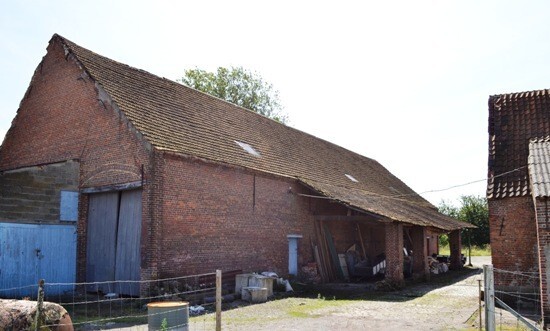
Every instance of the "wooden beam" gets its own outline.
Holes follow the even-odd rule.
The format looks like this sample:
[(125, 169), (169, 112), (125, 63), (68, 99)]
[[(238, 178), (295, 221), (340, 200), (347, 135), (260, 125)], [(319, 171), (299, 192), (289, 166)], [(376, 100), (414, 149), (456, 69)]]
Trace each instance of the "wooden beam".
[(363, 239), (359, 223), (356, 223), (358, 233), (362, 250), (363, 254), (363, 258), (366, 259), (367, 257)]
[(318, 215), (314, 216), (316, 220), (323, 221), (335, 221), (344, 222), (348, 221), (357, 222), (383, 223), (391, 223), (391, 221), (390, 220), (382, 219), (374, 219), (371, 217), (356, 215), (352, 216), (338, 215)]
[(84, 194), (95, 193), (99, 193), (113, 191), (117, 191), (128, 190), (137, 188), (142, 187), (143, 184), (141, 180), (140, 181), (136, 181), (128, 183), (121, 184), (105, 185), (106, 186), (93, 187), (83, 188), (79, 191)]

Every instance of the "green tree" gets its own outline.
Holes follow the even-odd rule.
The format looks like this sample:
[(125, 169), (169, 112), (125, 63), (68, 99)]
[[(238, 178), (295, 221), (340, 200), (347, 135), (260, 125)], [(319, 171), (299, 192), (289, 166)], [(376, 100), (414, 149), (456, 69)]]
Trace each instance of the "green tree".
[(216, 72), (209, 72), (198, 68), (185, 70), (185, 75), (179, 81), (188, 86), (217, 97), (285, 124), (288, 120), (287, 116), (283, 111), (279, 98), (279, 92), (274, 89), (273, 85), (265, 81), (258, 73), (247, 70), (242, 67), (218, 67)]
[(470, 232), (468, 233), (463, 232), (462, 238), (464, 243), (466, 243), (468, 235), (470, 236), (471, 244), (482, 247), (490, 243), (489, 232), (489, 217), (487, 201), (486, 199), (482, 197), (469, 195), (460, 197), (460, 206), (458, 207), (449, 204), (444, 201), (442, 201), (438, 208), (440, 212), (447, 215), (472, 224), (478, 227), (477, 228), (464, 230)]

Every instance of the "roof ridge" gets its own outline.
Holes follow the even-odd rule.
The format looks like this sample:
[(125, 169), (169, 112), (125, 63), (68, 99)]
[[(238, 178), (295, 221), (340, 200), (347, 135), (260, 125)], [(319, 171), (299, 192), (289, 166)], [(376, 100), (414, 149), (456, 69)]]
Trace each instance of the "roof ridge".
[(166, 78), (158, 76), (152, 73), (142, 69), (128, 65), (128, 64), (121, 62), (105, 56), (95, 52), (87, 48), (83, 47), (76, 43), (56, 33), (52, 36), (52, 40), (56, 38), (60, 40), (64, 46), (66, 46), (73, 55), (78, 59), (80, 57), (74, 52), (73, 47), (75, 46), (93, 54), (109, 61), (115, 62), (116, 64), (124, 66), (130, 69), (134, 70), (157, 77), (157, 78), (172, 81)]
[(548, 136), (536, 137), (532, 138), (528, 141), (531, 143), (535, 143), (550, 142), (550, 135), (546, 135)]
[(497, 94), (490, 95), (490, 98), (503, 97), (520, 97), (524, 95), (529, 95), (534, 96), (534, 95), (538, 96), (542, 95), (546, 95), (550, 94), (550, 89), (539, 89), (535, 90), (531, 90), (516, 92), (509, 92)]

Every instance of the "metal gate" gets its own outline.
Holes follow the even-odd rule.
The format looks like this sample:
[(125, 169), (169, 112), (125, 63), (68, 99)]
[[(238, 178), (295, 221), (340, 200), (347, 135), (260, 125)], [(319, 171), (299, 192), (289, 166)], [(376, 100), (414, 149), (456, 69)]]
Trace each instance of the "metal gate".
[(88, 287), (89, 290), (107, 293), (114, 292), (125, 295), (139, 296), (139, 283), (115, 282), (117, 281), (140, 280), (140, 246), (141, 224), (141, 190), (125, 191), (90, 194), (87, 231), (87, 282), (106, 282), (108, 283), (95, 284)]

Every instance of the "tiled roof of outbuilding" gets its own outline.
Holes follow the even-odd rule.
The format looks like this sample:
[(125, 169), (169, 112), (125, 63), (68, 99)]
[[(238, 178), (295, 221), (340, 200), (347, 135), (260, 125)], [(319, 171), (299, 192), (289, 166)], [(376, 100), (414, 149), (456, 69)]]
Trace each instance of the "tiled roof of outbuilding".
[[(58, 41), (73, 54), (92, 78), (106, 91), (129, 120), (151, 145), (158, 149), (253, 169), (296, 179), (316, 190), (345, 204), (398, 221), (450, 230), (462, 228), (469, 225), (438, 213), (433, 205), (421, 197), (376, 161), (352, 152), (329, 142), (284, 125), (245, 109), (172, 81), (106, 58), (79, 46), (55, 34), (51, 41)], [(246, 143), (258, 152), (259, 156), (247, 153), (238, 142)], [(347, 175), (351, 175), (357, 182), (352, 181)]]
[(550, 137), (544, 137), (546, 138), (534, 139), (529, 142), (529, 157), (528, 161), (529, 167), (529, 172), (531, 183), (532, 194), (536, 197), (550, 197)]
[(494, 199), (509, 197), (525, 196), (530, 194), (529, 177), (527, 166), (527, 162), (529, 151), (529, 139), (550, 135), (550, 90), (539, 90), (535, 91), (497, 95), (489, 97), (489, 149), (487, 198)]

